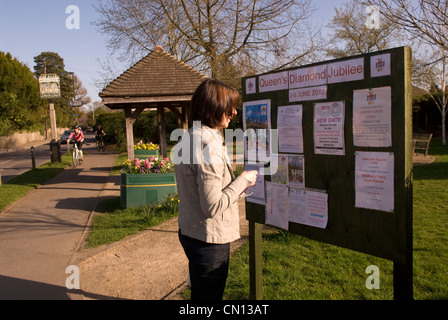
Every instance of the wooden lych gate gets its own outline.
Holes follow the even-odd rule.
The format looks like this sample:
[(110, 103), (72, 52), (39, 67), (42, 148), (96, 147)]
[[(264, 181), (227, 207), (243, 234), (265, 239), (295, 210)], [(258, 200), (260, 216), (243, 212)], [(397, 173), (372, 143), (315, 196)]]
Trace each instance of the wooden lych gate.
[(127, 148), (128, 159), (134, 159), (134, 147), (133, 124), (144, 109), (157, 109), (157, 116), (160, 150), (160, 154), (165, 157), (167, 156), (165, 121), (165, 108), (174, 113), (179, 119), (184, 129), (188, 129), (188, 114), (193, 93), (206, 76), (190, 67), (170, 54), (164, 51), (162, 47), (156, 46), (153, 51), (123, 73), (106, 87), (102, 91), (99, 95), (105, 105), (111, 109), (123, 109), (125, 113)]

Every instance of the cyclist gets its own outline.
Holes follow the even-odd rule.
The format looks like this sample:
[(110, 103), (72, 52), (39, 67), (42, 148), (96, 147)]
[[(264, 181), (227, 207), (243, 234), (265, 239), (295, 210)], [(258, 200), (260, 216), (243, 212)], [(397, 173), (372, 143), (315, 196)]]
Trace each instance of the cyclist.
[(78, 124), (75, 124), (73, 127), (74, 131), (69, 136), (67, 140), (67, 147), (68, 147), (70, 139), (73, 137), (74, 141), (77, 145), (79, 150), (80, 158), (81, 161), (83, 161), (83, 155), (82, 148), (84, 140), (84, 136), (82, 130), (81, 132), (80, 128)]
[(103, 136), (106, 135), (104, 131), (102, 129), (101, 125), (98, 124), (96, 129), (95, 131), (95, 135), (97, 148), (99, 151), (99, 143)]

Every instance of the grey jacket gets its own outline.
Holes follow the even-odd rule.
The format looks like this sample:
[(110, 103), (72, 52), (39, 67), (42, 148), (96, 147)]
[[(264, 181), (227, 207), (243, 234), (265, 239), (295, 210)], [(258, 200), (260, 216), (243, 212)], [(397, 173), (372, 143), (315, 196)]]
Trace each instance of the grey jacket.
[(231, 242), (240, 238), (238, 203), (240, 196), (251, 183), (244, 177), (234, 178), (223, 144), (223, 139), (220, 131), (204, 126), (189, 129), (185, 132), (178, 144), (174, 147), (171, 155), (173, 159), (179, 196), (179, 226), (183, 235), (209, 243), (221, 244)]

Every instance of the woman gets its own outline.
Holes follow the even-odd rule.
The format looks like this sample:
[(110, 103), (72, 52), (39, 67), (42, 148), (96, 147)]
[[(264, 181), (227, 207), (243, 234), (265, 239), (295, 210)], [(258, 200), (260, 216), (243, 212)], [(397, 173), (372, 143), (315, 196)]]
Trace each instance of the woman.
[(80, 128), (78, 124), (76, 124), (73, 126), (73, 130), (74, 130), (69, 136), (67, 140), (67, 148), (69, 148), (69, 143), (72, 138), (73, 138), (75, 143), (76, 143), (79, 150), (80, 158), (81, 163), (83, 160), (83, 153), (82, 149), (84, 140), (84, 135)]
[(244, 171), (235, 179), (231, 167), (226, 159), (222, 136), (219, 130), (227, 128), (231, 120), (236, 114), (236, 108), (241, 102), (239, 93), (233, 88), (217, 80), (207, 78), (196, 90), (192, 98), (191, 117), (194, 124), (184, 135), (175, 149), (175, 171), (180, 202), (179, 207), (179, 238), (189, 261), (189, 266), (192, 300), (218, 300), (222, 299), (227, 277), (231, 242), (240, 238), (239, 229), (239, 223), (238, 200), (247, 188), (254, 185), (257, 177), (258, 171)]

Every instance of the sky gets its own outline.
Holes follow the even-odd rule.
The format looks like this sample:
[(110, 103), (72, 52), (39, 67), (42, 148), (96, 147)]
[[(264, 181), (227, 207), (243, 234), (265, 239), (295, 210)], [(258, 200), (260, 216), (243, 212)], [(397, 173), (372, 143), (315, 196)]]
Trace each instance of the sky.
[[(64, 60), (66, 71), (75, 73), (84, 85), (93, 101), (100, 101), (98, 94), (101, 90), (95, 86), (94, 79), (100, 79), (99, 74), (101, 67), (98, 59), (105, 62), (110, 56), (106, 44), (106, 35), (100, 33), (92, 23), (98, 19), (98, 14), (92, 5), (99, 1), (93, 0), (0, 0), (0, 51), (9, 52), (12, 56), (28, 66), (34, 72), (34, 57), (43, 52), (49, 51), (58, 53)], [(347, 0), (312, 0), (312, 5), (319, 9), (312, 15), (317, 23), (321, 23), (325, 26), (334, 14), (334, 6), (340, 7)], [(79, 29), (73, 18), (78, 14), (69, 6), (76, 6), (79, 10)], [(120, 71), (125, 71), (125, 66), (114, 59), (114, 63)]]

